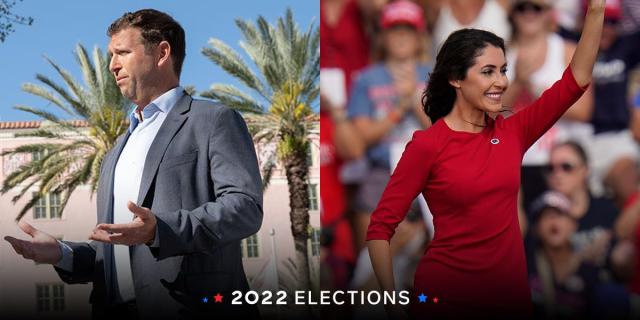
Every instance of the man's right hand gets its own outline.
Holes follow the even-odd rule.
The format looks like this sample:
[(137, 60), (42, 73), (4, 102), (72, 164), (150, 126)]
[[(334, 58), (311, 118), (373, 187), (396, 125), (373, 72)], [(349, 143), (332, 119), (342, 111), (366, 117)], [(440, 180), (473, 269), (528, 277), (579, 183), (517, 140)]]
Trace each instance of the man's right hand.
[(21, 220), (18, 224), (19, 228), (32, 238), (28, 240), (22, 240), (9, 236), (5, 236), (4, 239), (10, 243), (15, 251), (24, 257), (24, 258), (32, 260), (38, 263), (55, 264), (59, 262), (62, 258), (62, 253), (58, 241), (52, 236), (35, 228), (29, 224)]

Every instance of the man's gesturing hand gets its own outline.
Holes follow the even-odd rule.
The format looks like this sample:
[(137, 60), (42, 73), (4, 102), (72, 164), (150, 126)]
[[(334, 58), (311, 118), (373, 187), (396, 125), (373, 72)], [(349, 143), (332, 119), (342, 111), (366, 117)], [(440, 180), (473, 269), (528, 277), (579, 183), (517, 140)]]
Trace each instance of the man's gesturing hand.
[(121, 224), (98, 224), (90, 237), (90, 239), (107, 243), (129, 245), (150, 244), (154, 241), (156, 229), (156, 220), (155, 216), (150, 209), (141, 207), (130, 201), (127, 204), (129, 210), (133, 213), (135, 217), (131, 223)]
[(9, 236), (5, 236), (4, 239), (10, 243), (15, 251), (24, 257), (24, 258), (32, 260), (38, 263), (57, 264), (62, 258), (62, 253), (59, 244), (56, 239), (52, 236), (35, 228), (29, 224), (23, 221), (17, 222), (21, 230), (31, 236), (31, 240), (22, 240)]

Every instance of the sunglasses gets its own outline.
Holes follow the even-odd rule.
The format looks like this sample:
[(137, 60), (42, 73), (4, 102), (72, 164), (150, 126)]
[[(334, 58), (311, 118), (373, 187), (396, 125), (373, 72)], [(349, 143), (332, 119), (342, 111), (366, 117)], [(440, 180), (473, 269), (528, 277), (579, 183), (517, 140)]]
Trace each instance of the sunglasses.
[(528, 11), (536, 13), (541, 13), (545, 8), (537, 4), (529, 2), (521, 2), (516, 5), (513, 8), (515, 12), (520, 13), (524, 13)]
[(574, 171), (577, 167), (577, 166), (578, 165), (567, 162), (563, 162), (559, 164), (549, 164), (543, 167), (544, 172), (548, 175), (553, 174), (556, 170), (560, 170), (565, 173), (570, 173)]

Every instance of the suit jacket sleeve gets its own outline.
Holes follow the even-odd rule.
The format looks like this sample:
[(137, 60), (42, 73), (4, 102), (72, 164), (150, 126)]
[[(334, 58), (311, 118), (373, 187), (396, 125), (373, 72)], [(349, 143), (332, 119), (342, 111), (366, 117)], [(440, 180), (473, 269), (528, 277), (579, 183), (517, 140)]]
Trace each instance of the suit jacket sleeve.
[(73, 250), (73, 267), (71, 272), (65, 270), (61, 268), (54, 266), (55, 271), (57, 272), (59, 276), (64, 282), (69, 284), (86, 283), (93, 281), (93, 274), (95, 262), (96, 250), (97, 242), (93, 241), (87, 243), (85, 242), (76, 242), (62, 241)]
[(159, 260), (169, 257), (197, 252), (206, 252), (252, 235), (259, 230), (263, 218), (261, 180), (253, 143), (244, 120), (237, 111), (222, 106), (214, 115), (209, 135), (208, 156), (210, 163), (210, 178), (212, 182), (215, 196), (213, 201), (205, 203), (193, 210), (181, 210), (170, 212), (154, 212), (157, 219), (157, 240), (149, 247), (155, 258)]

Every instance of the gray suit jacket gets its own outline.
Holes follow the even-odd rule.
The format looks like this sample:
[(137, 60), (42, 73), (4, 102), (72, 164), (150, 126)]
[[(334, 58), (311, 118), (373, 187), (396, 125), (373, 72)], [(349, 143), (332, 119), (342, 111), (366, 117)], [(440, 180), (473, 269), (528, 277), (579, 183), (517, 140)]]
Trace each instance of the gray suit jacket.
[[(196, 100), (185, 94), (168, 114), (149, 150), (144, 167), (137, 204), (151, 209), (157, 218), (157, 232), (159, 242), (157, 246), (140, 245), (130, 247), (131, 264), (138, 311), (141, 317), (191, 317), (217, 315), (228, 312), (253, 316), (257, 315), (257, 308), (248, 306), (238, 307), (231, 306), (231, 292), (235, 290), (245, 291), (249, 289), (242, 263), (240, 240), (259, 231), (263, 218), (261, 181), (254, 147), (245, 123), (239, 113), (229, 108), (206, 101)], [(67, 283), (94, 283), (90, 298), (94, 317), (103, 316), (118, 300), (118, 294), (112, 245), (94, 241), (87, 243), (64, 242), (74, 249), (73, 273), (56, 268), (61, 279)], [(114, 174), (116, 163), (129, 135), (128, 130), (106, 155), (102, 165), (97, 194), (97, 223), (113, 223)], [(224, 295), (223, 303), (213, 303), (213, 297), (217, 293)], [(212, 301), (204, 303), (204, 296)]]

